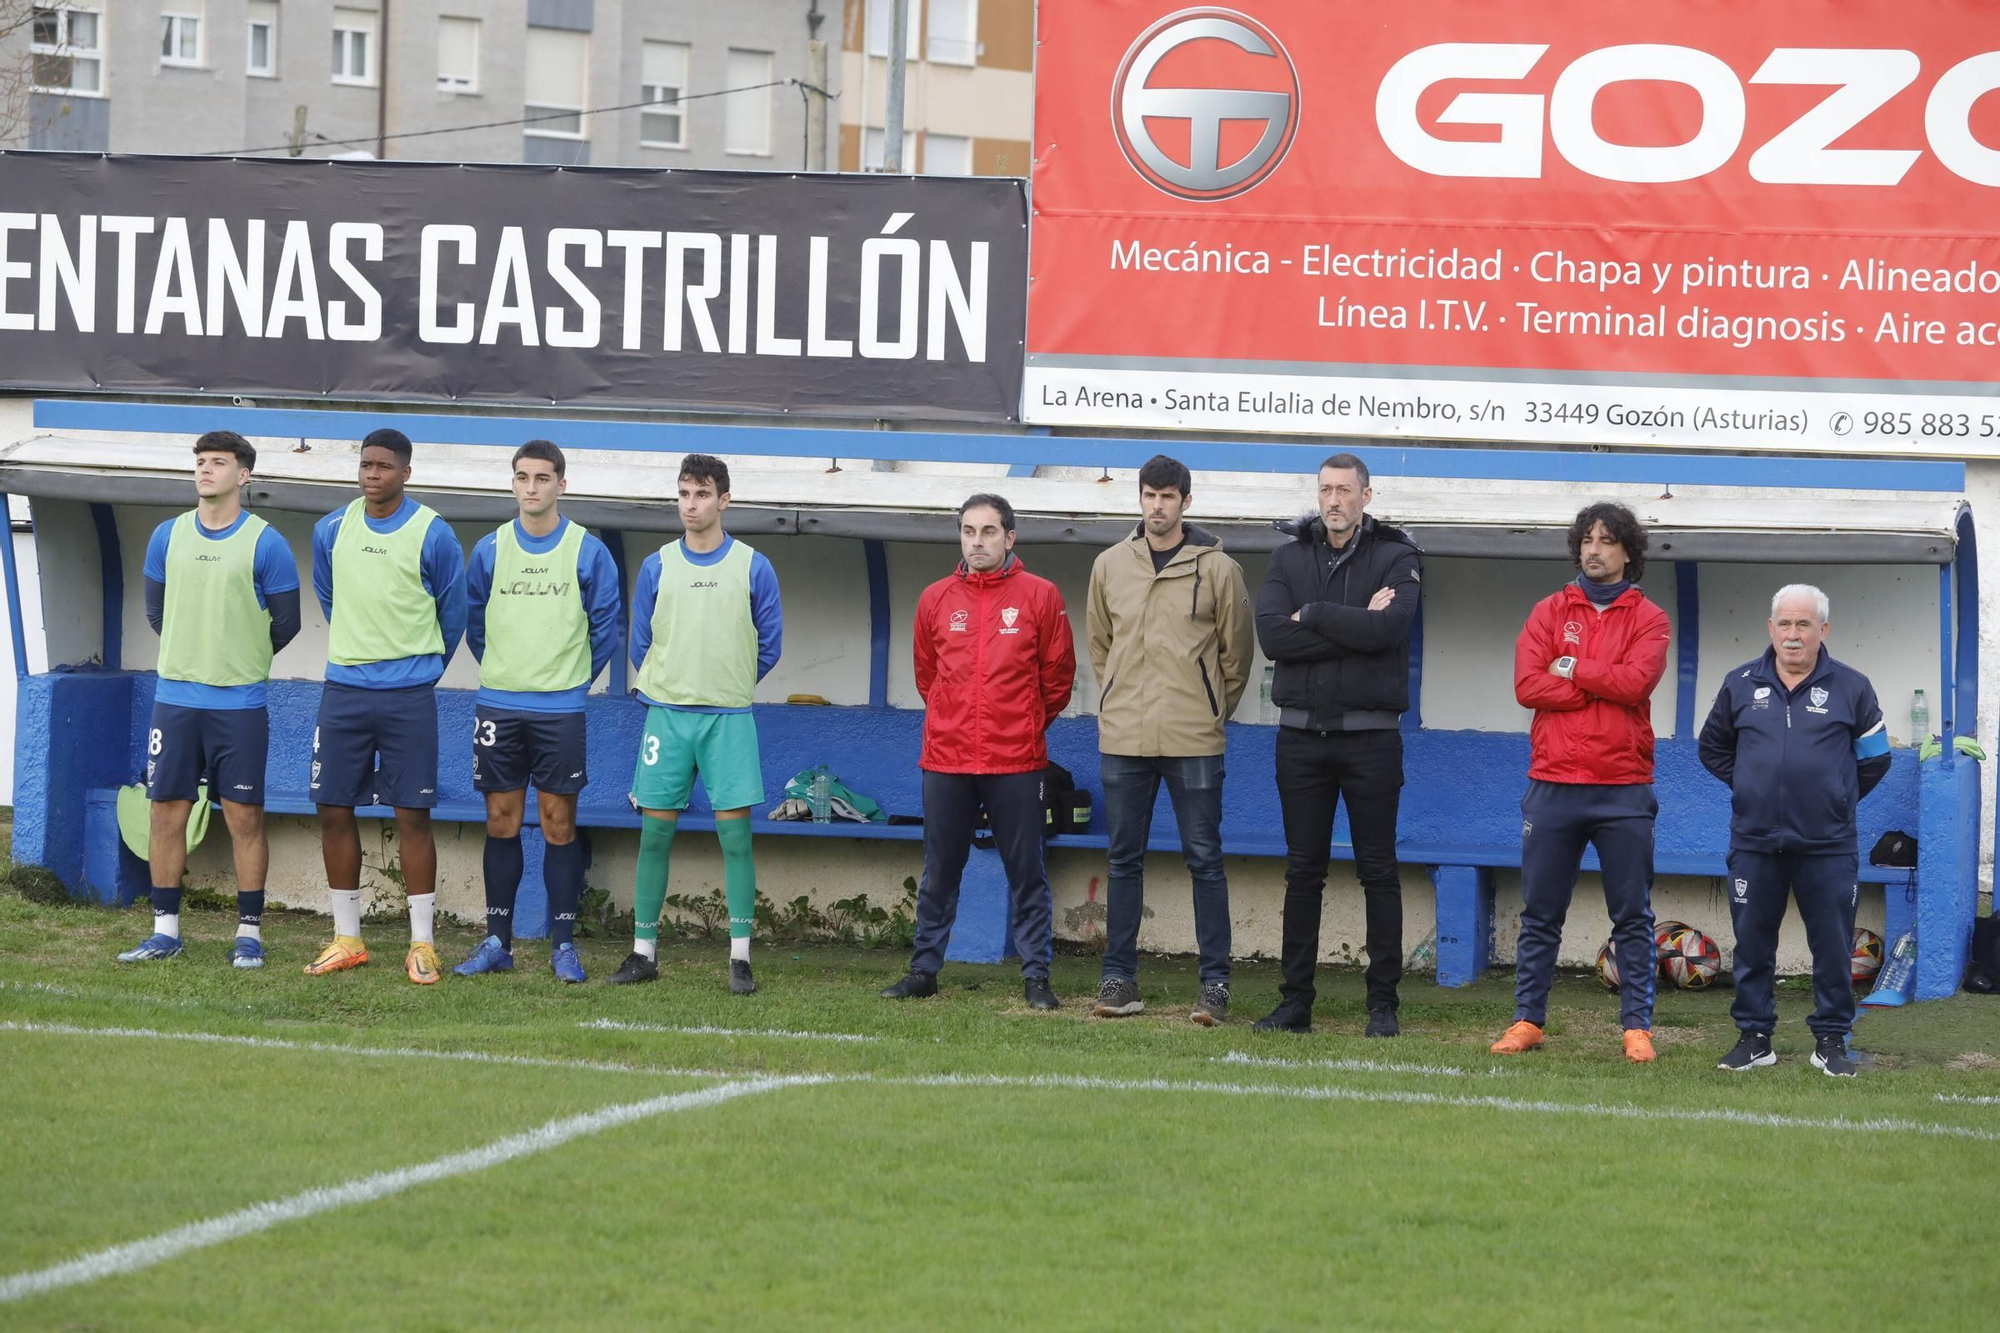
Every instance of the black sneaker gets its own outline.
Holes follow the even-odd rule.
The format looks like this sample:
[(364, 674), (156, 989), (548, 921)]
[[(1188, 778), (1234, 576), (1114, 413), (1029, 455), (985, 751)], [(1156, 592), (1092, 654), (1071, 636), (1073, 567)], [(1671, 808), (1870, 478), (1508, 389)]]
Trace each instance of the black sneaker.
[(1370, 1008), (1364, 1036), (1370, 1038), (1392, 1038), (1400, 1035), (1397, 1007), (1393, 1005), (1381, 1005)]
[(633, 950), (623, 961), (617, 970), (608, 980), (609, 984), (620, 985), (653, 982), (659, 978), (657, 961)]
[(1190, 1013), (1191, 1021), (1205, 1027), (1218, 1025), (1226, 1022), (1230, 995), (1228, 983), (1210, 983), (1202, 986), (1197, 1000)]
[(1054, 994), (1048, 978), (1027, 978), (1024, 983), (1024, 997), (1029, 1008), (1038, 1011), (1051, 1011), (1059, 1008), (1059, 1002)]
[(1135, 1015), (1143, 1011), (1145, 1006), (1135, 982), (1120, 978), (1107, 978), (1101, 981), (1092, 1013), (1095, 1017), (1119, 1017)]
[(912, 970), (897, 982), (880, 990), (879, 995), (883, 998), (896, 999), (935, 996), (938, 991), (935, 973)]
[(1859, 1068), (1847, 1051), (1847, 1040), (1845, 1035), (1827, 1035), (1817, 1038), (1815, 1052), (1809, 1059), (1813, 1067), (1830, 1077), (1855, 1077)]
[(1274, 1011), (1252, 1024), (1251, 1031), (1282, 1031), (1307, 1034), (1311, 1028), (1311, 1009), (1292, 1001), (1283, 1001)]
[(1750, 1069), (1775, 1065), (1777, 1058), (1772, 1048), (1769, 1034), (1755, 1031), (1743, 1031), (1735, 1045), (1718, 1063), (1717, 1068), (1729, 1072), (1742, 1072)]
[(729, 989), (732, 994), (745, 995), (754, 993), (757, 989), (750, 964), (747, 960), (731, 959), (729, 966)]

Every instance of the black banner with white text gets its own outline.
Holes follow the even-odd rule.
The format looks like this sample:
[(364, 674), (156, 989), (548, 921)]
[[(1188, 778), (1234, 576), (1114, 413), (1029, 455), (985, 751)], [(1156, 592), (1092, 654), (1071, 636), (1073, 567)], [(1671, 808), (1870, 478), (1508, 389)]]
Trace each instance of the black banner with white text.
[(683, 408), (830, 416), (992, 421), (1012, 419), (1019, 409), (1027, 239), (1024, 187), (1019, 180), (78, 155), (0, 152), (0, 387), (45, 391), (188, 393)]

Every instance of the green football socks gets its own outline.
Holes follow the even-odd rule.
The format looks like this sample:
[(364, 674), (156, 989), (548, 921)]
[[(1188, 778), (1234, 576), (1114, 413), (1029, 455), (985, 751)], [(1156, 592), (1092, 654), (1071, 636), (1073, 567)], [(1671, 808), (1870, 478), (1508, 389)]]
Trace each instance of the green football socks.
[(677, 820), (666, 820), (647, 816), (642, 819), (640, 843), (634, 889), (635, 942), (634, 951), (650, 958), (656, 957), (660, 920), (669, 880), (670, 851), (677, 831)]

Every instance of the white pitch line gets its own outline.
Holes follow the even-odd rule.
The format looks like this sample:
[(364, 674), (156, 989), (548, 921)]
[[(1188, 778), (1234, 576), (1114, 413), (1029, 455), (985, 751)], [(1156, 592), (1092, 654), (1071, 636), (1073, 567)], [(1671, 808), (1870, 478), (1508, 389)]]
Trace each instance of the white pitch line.
[[(1321, 1068), (1344, 1072), (1393, 1073), (1448, 1077), (1465, 1077), (1473, 1072), (1458, 1067), (1387, 1061), (1359, 1058), (1297, 1060), (1274, 1057), (1261, 1057), (1233, 1051), (1220, 1056), (1210, 1057), (1214, 1063), (1241, 1066), (1291, 1068)], [(1503, 1071), (1491, 1070), (1489, 1076), (1497, 1076)]]
[(0, 986), (9, 990), (53, 995), (70, 998), (81, 998), (83, 993), (70, 988), (44, 982), (27, 982), (16, 980), (11, 980), (4, 982), (0, 982)]
[(1934, 1098), (1940, 1102), (1985, 1106), (2000, 1105), (2000, 1096), (1971, 1096), (1967, 1095), (1938, 1093)]
[(483, 1146), (422, 1163), (309, 1190), (180, 1227), (149, 1238), (96, 1251), (52, 1267), (0, 1278), (0, 1304), (144, 1269), (179, 1255), (339, 1208), (376, 1201), (428, 1183), (483, 1170), (522, 1157), (544, 1152), (576, 1139), (652, 1117), (711, 1106), (737, 1097), (823, 1081), (815, 1075), (745, 1080), (623, 1104), (547, 1122), (535, 1129), (504, 1137)]
[(379, 1058), (423, 1059), (669, 1077), (730, 1078), (741, 1071), (638, 1066), (610, 1062), (513, 1055), (473, 1051), (450, 1051), (408, 1047), (386, 1048), (362, 1047), (335, 1043), (200, 1032), (180, 1032), (142, 1028), (81, 1026), (73, 1024), (7, 1021), (0, 1023), (0, 1031), (161, 1040)]
[(1320, 1086), (1265, 1085), (1162, 1079), (1126, 1080), (1064, 1075), (945, 1075), (887, 1077), (869, 1081), (910, 1086), (1014, 1087), (1115, 1091), (1155, 1091), (1273, 1097), (1303, 1100), (1395, 1104), (1618, 1119), (1726, 1123), (1753, 1127), (1859, 1133), (1913, 1134), (2000, 1143), (2000, 1131), (1887, 1117), (1864, 1120), (1804, 1117), (1714, 1108), (1647, 1108), (1626, 1104), (1570, 1103), (1481, 1096)]
[(707, 1036), (757, 1037), (861, 1043), (881, 1041), (880, 1036), (846, 1033), (775, 1029), (739, 1029), (705, 1025), (685, 1026), (647, 1024), (600, 1018), (577, 1023), (580, 1028), (600, 1030), (660, 1033)]

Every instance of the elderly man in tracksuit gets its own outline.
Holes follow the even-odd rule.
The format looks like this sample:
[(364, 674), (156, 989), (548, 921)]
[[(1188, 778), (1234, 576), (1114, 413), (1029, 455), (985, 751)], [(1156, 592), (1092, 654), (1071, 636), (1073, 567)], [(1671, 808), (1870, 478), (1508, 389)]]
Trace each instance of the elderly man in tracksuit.
[(1074, 645), (1063, 599), (1053, 583), (1028, 572), (1014, 552), (1015, 514), (1004, 497), (981, 493), (966, 499), (960, 511), (962, 561), (953, 573), (929, 586), (919, 598), (913, 630), (915, 684), (926, 705), (921, 759), (924, 821), (924, 866), (917, 904), (917, 925), (909, 973), (879, 993), (889, 999), (935, 995), (980, 809), (984, 808), (1009, 882), (1012, 936), (1021, 956), (1025, 999), (1031, 1009), (1051, 1010), (1059, 1007), (1049, 983), (1053, 909), (1044, 861), (1046, 730), (1070, 699), (1075, 667)]
[(1829, 627), (1829, 599), (1816, 587), (1789, 584), (1774, 596), (1768, 628), (1772, 646), (1759, 658), (1729, 672), (1699, 738), (1703, 766), (1731, 788), (1730, 901), (1735, 940), (1732, 1015), (1742, 1035), (1718, 1067), (1736, 1073), (1777, 1063), (1770, 1039), (1776, 1022), (1774, 975), (1778, 929), (1789, 898), (1796, 897), (1813, 958), (1814, 1010), (1807, 1023), (1816, 1041), (1811, 1064), (1829, 1076), (1847, 1077), (1857, 1070), (1845, 1047), (1855, 1013), (1851, 961), (1858, 862), (1856, 811), (1859, 800), (1877, 785), (1890, 767), (1889, 738), (1869, 679), (1829, 655), (1822, 642)]
[(1528, 790), (1522, 799), (1522, 914), (1517, 953), (1517, 1006), (1514, 1023), (1490, 1049), (1497, 1054), (1518, 1054), (1540, 1046), (1562, 929), (1588, 844), (1597, 849), (1620, 981), (1624, 1055), (1640, 1064), (1656, 1058), (1650, 1036), (1656, 949), (1650, 903), (1656, 814), (1650, 698), (1664, 673), (1670, 638), (1669, 618), (1637, 586), (1645, 570), (1646, 533), (1634, 515), (1622, 505), (1601, 502), (1580, 510), (1568, 533), (1569, 550), (1580, 576), (1534, 606), (1516, 641), (1514, 670), (1517, 702), (1534, 710)]

